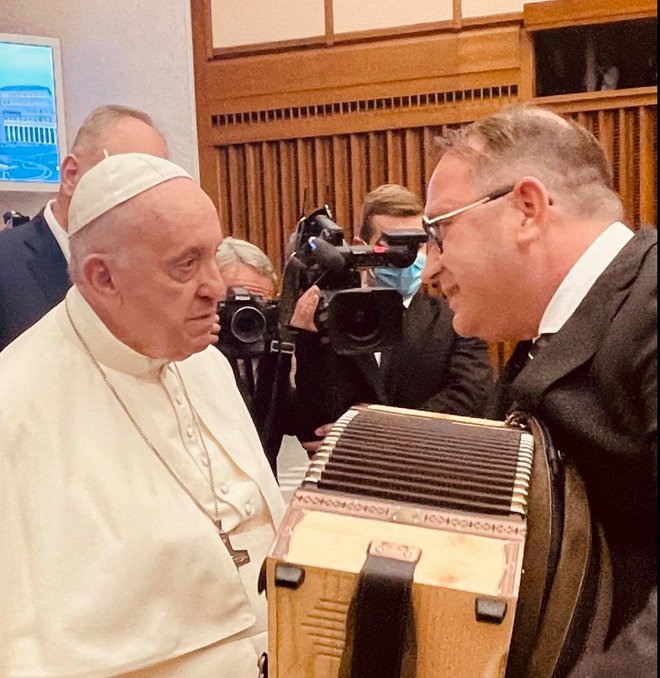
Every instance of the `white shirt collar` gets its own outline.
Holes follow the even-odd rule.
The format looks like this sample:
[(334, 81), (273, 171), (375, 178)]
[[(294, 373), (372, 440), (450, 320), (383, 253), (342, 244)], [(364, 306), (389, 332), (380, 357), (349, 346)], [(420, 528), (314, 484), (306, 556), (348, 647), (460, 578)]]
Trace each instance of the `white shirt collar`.
[[(120, 372), (141, 378), (157, 378), (162, 367), (171, 361), (163, 359), (154, 359), (137, 352), (122, 342), (113, 335), (74, 285), (70, 288), (65, 298), (65, 307), (63, 315), (63, 322), (69, 325), (75, 337), (75, 332), (72, 328), (66, 313), (67, 308), (76, 328), (83, 337), (94, 357), (98, 362)], [(78, 337), (73, 340), (79, 342)]]
[(55, 200), (49, 200), (44, 209), (44, 218), (64, 256), (68, 264), (70, 260), (70, 255), (69, 240), (67, 232), (60, 225), (54, 215), (52, 209), (52, 204)]
[(545, 310), (539, 328), (539, 335), (557, 333), (573, 314), (587, 294), (597, 279), (605, 270), (623, 248), (634, 236), (633, 231), (620, 222), (614, 222), (593, 242), (573, 266), (556, 291)]

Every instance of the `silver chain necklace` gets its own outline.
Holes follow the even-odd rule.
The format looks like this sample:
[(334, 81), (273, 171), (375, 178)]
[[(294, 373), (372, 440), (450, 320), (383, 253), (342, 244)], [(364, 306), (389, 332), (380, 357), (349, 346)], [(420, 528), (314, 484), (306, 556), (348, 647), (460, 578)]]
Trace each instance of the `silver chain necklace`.
[(214, 499), (215, 517), (209, 513), (191, 491), (181, 480), (147, 435), (134, 417), (97, 360), (71, 317), (68, 305), (68, 300), (65, 299), (65, 307), (68, 318), (74, 332), (80, 343), (100, 374), (105, 383), (141, 438), (158, 459), (174, 480), (193, 502), (196, 506), (213, 524), (217, 530), (222, 541), (232, 558), (237, 568), (250, 562), (250, 557), (248, 551), (244, 549), (234, 549), (229, 540), (229, 534), (222, 529), (218, 500), (215, 489), (211, 458), (203, 438), (198, 415), (189, 397), (177, 365), (172, 362), (178, 378), (182, 386), (185, 397), (192, 414), (193, 422), (200, 440), (208, 466), (209, 474), (208, 482)]

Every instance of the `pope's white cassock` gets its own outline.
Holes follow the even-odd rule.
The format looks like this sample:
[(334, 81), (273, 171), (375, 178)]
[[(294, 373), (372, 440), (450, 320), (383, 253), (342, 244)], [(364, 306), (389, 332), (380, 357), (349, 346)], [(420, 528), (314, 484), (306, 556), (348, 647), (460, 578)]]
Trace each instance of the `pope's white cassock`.
[[(227, 361), (214, 346), (175, 365), (140, 355), (113, 337), (73, 286), (64, 301), (0, 354), (0, 675), (13, 677), (64, 676), (158, 676), (194, 678), (249, 678), (256, 675), (256, 660), (266, 648), (266, 612), (264, 596), (257, 594), (257, 575), (283, 510), (282, 499)], [(64, 305), (110, 381), (144, 433), (181, 480), (211, 515), (215, 509), (204, 449), (208, 450), (222, 523), (235, 549), (248, 549), (252, 562), (237, 569), (212, 522), (180, 487), (136, 429), (77, 338)]]

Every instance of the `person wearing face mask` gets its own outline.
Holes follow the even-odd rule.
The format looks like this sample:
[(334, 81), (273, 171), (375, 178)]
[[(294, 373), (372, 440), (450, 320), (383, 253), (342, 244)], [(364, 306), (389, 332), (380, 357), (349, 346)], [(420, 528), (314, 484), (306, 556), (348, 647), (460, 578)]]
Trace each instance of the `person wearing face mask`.
[[(310, 455), (318, 449), (321, 439), (335, 420), (350, 407), (359, 403), (375, 403), (469, 416), (481, 416), (493, 382), (486, 344), (477, 339), (459, 337), (452, 327), (452, 313), (444, 299), (430, 297), (421, 286), (426, 254), (423, 244), (413, 264), (406, 268), (378, 267), (363, 274), (363, 285), (394, 288), (400, 293), (405, 307), (401, 339), (398, 345), (381, 353), (348, 356), (336, 354), (331, 345), (321, 342), (314, 320), (320, 290), (314, 285), (303, 294), (297, 303), (290, 324), (298, 329), (296, 340), (296, 435)], [(359, 240), (370, 245), (378, 243), (384, 231), (419, 229), (423, 209), (420, 199), (408, 189), (396, 184), (385, 184), (371, 191), (363, 201)]]

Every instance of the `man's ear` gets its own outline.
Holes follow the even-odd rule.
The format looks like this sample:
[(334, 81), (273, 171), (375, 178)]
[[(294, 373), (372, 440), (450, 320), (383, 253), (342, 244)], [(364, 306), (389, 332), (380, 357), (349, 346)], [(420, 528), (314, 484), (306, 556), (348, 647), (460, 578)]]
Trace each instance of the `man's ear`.
[(518, 181), (514, 190), (514, 206), (522, 214), (517, 233), (517, 239), (520, 244), (528, 244), (538, 239), (545, 231), (552, 202), (543, 183), (535, 177), (527, 176)]
[(60, 179), (61, 183), (60, 187), (60, 191), (70, 199), (72, 195), (79, 178), (80, 165), (78, 160), (73, 154), (67, 154), (62, 162), (60, 170)]
[(118, 291), (112, 270), (106, 258), (100, 254), (90, 254), (84, 259), (81, 270), (83, 279), (86, 286), (94, 290), (96, 294), (107, 297), (113, 297), (117, 295)]

